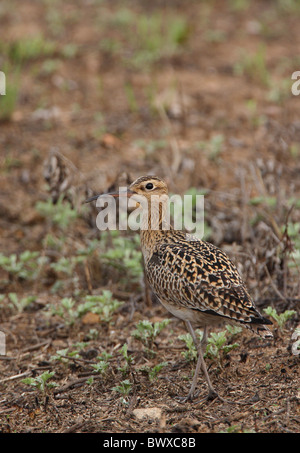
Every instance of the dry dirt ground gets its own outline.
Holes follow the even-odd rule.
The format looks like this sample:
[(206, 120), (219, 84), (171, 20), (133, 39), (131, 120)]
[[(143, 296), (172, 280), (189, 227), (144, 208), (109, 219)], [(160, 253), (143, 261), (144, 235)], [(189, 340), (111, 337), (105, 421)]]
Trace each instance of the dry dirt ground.
[[(133, 433), (217, 433), (221, 432), (298, 433), (300, 418), (299, 353), (296, 343), (299, 318), (300, 97), (291, 94), (291, 74), (300, 68), (299, 2), (295, 1), (149, 1), (4, 1), (0, 4), (0, 69), (6, 73), (7, 95), (0, 97), (0, 330), (5, 336), (5, 355), (0, 356), (0, 425), (2, 433), (75, 432)], [(81, 203), (89, 193), (101, 192), (149, 172), (166, 178), (173, 193), (183, 194), (190, 189), (205, 193), (205, 237), (228, 252), (236, 262), (260, 311), (270, 306), (279, 314), (295, 312), (281, 327), (272, 316), (274, 341), (264, 342), (245, 329), (233, 336), (226, 334), (226, 348), (206, 358), (211, 378), (223, 400), (203, 401), (208, 388), (200, 375), (197, 396), (191, 403), (177, 400), (187, 394), (195, 365), (183, 340), (178, 337), (186, 332), (183, 325), (169, 315), (145, 289), (137, 234), (125, 231), (116, 236), (104, 235), (95, 228), (96, 211), (90, 205), (83, 211)], [(151, 353), (133, 333), (139, 321), (161, 322), (168, 317), (172, 320), (150, 343)], [(106, 308), (85, 304), (91, 295), (106, 297)], [(12, 98), (7, 115), (2, 112)], [(127, 344), (127, 359), (123, 348)]]

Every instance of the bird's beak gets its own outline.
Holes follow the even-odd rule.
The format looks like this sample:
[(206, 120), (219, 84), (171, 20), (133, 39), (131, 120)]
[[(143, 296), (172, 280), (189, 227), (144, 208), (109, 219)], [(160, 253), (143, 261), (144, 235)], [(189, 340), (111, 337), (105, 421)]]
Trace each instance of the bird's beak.
[(133, 192), (129, 189), (123, 192), (113, 192), (102, 194), (96, 195), (85, 200), (85, 203), (88, 203), (92, 201), (97, 200), (101, 195), (101, 197), (110, 196), (117, 198), (121, 197), (125, 197), (129, 198), (134, 195), (134, 192)]

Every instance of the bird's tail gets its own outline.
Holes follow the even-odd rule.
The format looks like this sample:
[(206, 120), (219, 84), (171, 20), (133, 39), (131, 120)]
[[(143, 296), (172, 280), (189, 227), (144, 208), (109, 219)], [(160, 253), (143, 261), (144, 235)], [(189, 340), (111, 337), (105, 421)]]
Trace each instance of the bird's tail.
[(256, 318), (252, 318), (250, 322), (246, 324), (246, 328), (247, 327), (262, 338), (265, 339), (269, 339), (273, 338), (273, 334), (270, 330), (265, 324), (271, 324), (273, 323), (269, 320), (261, 316), (262, 317)]

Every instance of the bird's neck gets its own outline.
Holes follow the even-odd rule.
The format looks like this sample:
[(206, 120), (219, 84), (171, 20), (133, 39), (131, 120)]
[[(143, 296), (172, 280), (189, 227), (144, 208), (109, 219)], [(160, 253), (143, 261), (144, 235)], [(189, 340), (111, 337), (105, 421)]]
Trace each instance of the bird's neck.
[(155, 197), (151, 197), (151, 201), (148, 204), (147, 210), (143, 209), (140, 233), (141, 241), (142, 248), (145, 259), (147, 259), (147, 256), (152, 253), (157, 243), (162, 240), (162, 238), (168, 234), (171, 228), (169, 220), (168, 211), (168, 199), (167, 195), (155, 199)]

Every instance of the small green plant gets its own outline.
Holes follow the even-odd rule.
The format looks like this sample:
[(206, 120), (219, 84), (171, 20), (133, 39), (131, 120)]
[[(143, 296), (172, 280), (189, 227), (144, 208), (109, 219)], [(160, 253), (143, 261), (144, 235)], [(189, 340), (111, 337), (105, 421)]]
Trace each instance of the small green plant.
[(42, 215), (47, 218), (52, 225), (56, 225), (63, 230), (65, 230), (73, 223), (78, 216), (76, 210), (72, 208), (71, 204), (67, 201), (63, 200), (63, 196), (62, 194), (54, 205), (50, 199), (45, 202), (41, 201), (37, 202), (35, 207), (38, 212)]
[(210, 337), (209, 335), (206, 351), (206, 355), (212, 359), (216, 359), (220, 366), (221, 362), (221, 353), (226, 355), (226, 354), (239, 346), (238, 343), (227, 344), (228, 338), (227, 340), (226, 330), (219, 332), (211, 332)]
[[(239, 327), (234, 326), (226, 325), (225, 330), (218, 332), (212, 332), (208, 338), (207, 343), (205, 354), (204, 353), (205, 357), (209, 357), (214, 360), (218, 361), (219, 365), (221, 362), (222, 354), (226, 354), (236, 347), (238, 347), (238, 343), (229, 344), (228, 342), (231, 338), (239, 333), (242, 329)], [(192, 338), (190, 334), (186, 333), (177, 337), (182, 341), (184, 341), (188, 351), (183, 351), (182, 354), (186, 360), (191, 361), (196, 360), (197, 356), (197, 352)], [(195, 333), (198, 337), (200, 343), (204, 335), (201, 330), (197, 329)], [(230, 338), (227, 338), (229, 334)]]
[(108, 290), (103, 290), (101, 295), (87, 295), (85, 298), (85, 302), (78, 306), (78, 316), (82, 317), (85, 313), (90, 312), (95, 313), (99, 315), (102, 321), (107, 322), (111, 321), (113, 315), (116, 310), (123, 305), (123, 302), (113, 298), (112, 292)]
[(47, 382), (54, 376), (55, 372), (54, 371), (50, 372), (49, 371), (45, 371), (45, 372), (38, 376), (34, 378), (30, 377), (23, 379), (22, 380), (23, 383), (31, 386), (36, 388), (41, 392), (44, 394), (46, 393), (47, 389), (50, 389), (57, 386), (57, 384), (53, 382)]
[(66, 257), (62, 257), (57, 261), (50, 264), (50, 266), (55, 272), (65, 274), (69, 276), (72, 276), (75, 266), (80, 262), (84, 260), (85, 259), (79, 256), (73, 257), (75, 256), (72, 256), (67, 258)]
[(128, 347), (127, 343), (125, 343), (120, 350), (120, 351), (122, 355), (125, 360), (125, 365), (121, 367), (119, 367), (119, 371), (121, 371), (123, 375), (126, 375), (130, 369), (131, 366), (133, 362), (133, 358), (132, 356), (128, 354)]
[(264, 311), (267, 315), (272, 317), (276, 322), (278, 325), (281, 332), (283, 332), (284, 326), (287, 321), (296, 314), (296, 311), (292, 310), (287, 310), (284, 312), (280, 314), (278, 314), (276, 309), (270, 306), (266, 308), (265, 307)]
[(97, 357), (98, 361), (98, 363), (92, 365), (93, 368), (95, 373), (99, 373), (102, 375), (104, 375), (105, 374), (107, 369), (109, 366), (109, 360), (112, 356), (112, 355), (106, 352), (104, 352), (101, 354), (102, 355)]
[(140, 321), (136, 324), (136, 328), (131, 334), (134, 338), (142, 342), (145, 347), (148, 354), (153, 356), (156, 353), (152, 349), (153, 344), (155, 339), (161, 332), (169, 323), (171, 319), (165, 319), (165, 320), (158, 322), (153, 323), (148, 320), (144, 320)]
[(57, 350), (55, 354), (52, 356), (51, 357), (51, 361), (58, 361), (64, 363), (69, 363), (69, 359), (74, 358), (79, 358), (78, 350), (70, 351), (69, 352), (69, 348), (64, 348), (66, 349)]
[(16, 309), (19, 313), (24, 312), (22, 311), (36, 300), (36, 296), (30, 296), (19, 298), (17, 294), (12, 292), (8, 294), (9, 299), (11, 302), (11, 308)]
[(119, 393), (124, 396), (128, 396), (132, 389), (132, 385), (128, 379), (121, 381), (119, 385), (112, 388), (112, 391)]
[[(187, 349), (186, 351), (182, 351), (181, 353), (186, 360), (188, 361), (192, 361), (196, 360), (197, 356), (197, 351), (192, 337), (189, 332), (184, 334), (180, 335), (179, 334), (178, 339), (184, 342)], [(199, 335), (203, 333), (201, 332), (200, 332), (197, 328), (196, 334)]]
[(156, 378), (159, 373), (164, 367), (168, 365), (168, 362), (162, 362), (152, 367), (153, 368), (147, 366), (143, 368), (146, 372), (147, 371), (149, 379), (149, 380), (153, 381), (152, 380), (156, 379)]
[(47, 308), (46, 314), (51, 315), (56, 315), (62, 318), (66, 326), (71, 326), (75, 323), (79, 316), (78, 310), (79, 309), (75, 307), (76, 302), (75, 301), (72, 297), (65, 297), (61, 299), (59, 303), (54, 305), (50, 304), (49, 304)]
[(34, 252), (26, 250), (19, 255), (13, 254), (7, 256), (1, 253), (0, 254), (0, 265), (4, 270), (8, 272), (11, 278), (15, 277), (20, 279), (29, 280), (35, 279), (38, 273), (40, 266), (44, 260), (44, 258), (39, 256), (39, 252)]
[[(142, 262), (142, 255), (139, 246), (139, 236), (135, 234), (132, 238), (121, 236), (119, 231), (112, 231), (110, 235), (102, 234), (100, 244), (100, 260), (107, 265), (119, 270), (123, 280), (128, 281), (126, 276), (130, 275), (131, 281), (138, 281), (141, 277), (143, 273)], [(111, 245), (108, 249), (108, 241), (111, 240)]]

